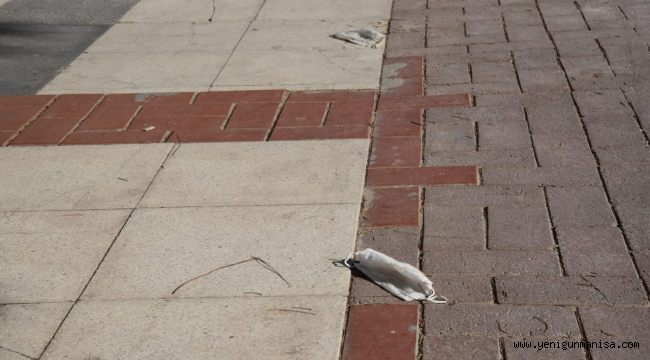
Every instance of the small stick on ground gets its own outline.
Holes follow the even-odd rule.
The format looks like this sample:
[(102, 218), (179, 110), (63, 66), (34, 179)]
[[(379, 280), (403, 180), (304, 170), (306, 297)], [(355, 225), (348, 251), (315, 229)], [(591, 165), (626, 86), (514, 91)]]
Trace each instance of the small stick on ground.
[(276, 270), (269, 264), (261, 258), (255, 257), (253, 255), (252, 259), (253, 259), (259, 264), (275, 274), (286, 283), (288, 287), (291, 287), (291, 284)]
[(258, 257), (252, 256), (251, 258), (226, 265), (217, 268), (205, 273), (196, 276), (184, 282), (175, 288), (171, 293), (173, 295), (181, 288), (191, 282), (199, 279), (220, 270), (231, 267), (248, 262), (254, 261), (266, 269), (272, 272), (286, 283), (288, 287), (291, 287), (291, 284), (275, 269), (266, 261)]
[(205, 273), (201, 274), (190, 279), (184, 282), (175, 288), (171, 293), (172, 295), (174, 294), (181, 288), (187, 284), (198, 279), (213, 273), (219, 270), (227, 268), (238, 265), (244, 263), (254, 261), (256, 261), (254, 257), (249, 259), (240, 261), (230, 264), (222, 266)]

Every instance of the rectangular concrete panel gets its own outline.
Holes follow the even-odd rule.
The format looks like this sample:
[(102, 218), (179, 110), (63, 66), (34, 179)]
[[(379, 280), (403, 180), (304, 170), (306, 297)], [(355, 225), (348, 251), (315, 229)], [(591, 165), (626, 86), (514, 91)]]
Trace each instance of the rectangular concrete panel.
[[(259, 206), (204, 208), (147, 209), (137, 210), (123, 231), (84, 294), (84, 299), (118, 299), (141, 298), (254, 296), (313, 295), (347, 295), (349, 282), (349, 270), (332, 265), (332, 259), (342, 259), (354, 249), (359, 204), (341, 205)], [(198, 275), (251, 258), (253, 255), (267, 262), (281, 277), (253, 260), (225, 268), (191, 282), (181, 288), (172, 297), (172, 291), (178, 286)]]
[(129, 210), (100, 210), (96, 211), (18, 212), (14, 213), (0, 212), (0, 282), (1, 286), (0, 303), (14, 303), (68, 301), (76, 300), (102, 259), (116, 235), (128, 217)]
[[(25, 360), (26, 358), (19, 354), (30, 356), (32, 358), (38, 358), (62, 321), (72, 305), (72, 302), (63, 302), (59, 303), (21, 304), (0, 305), (0, 319), (2, 319), (2, 326), (0, 326), (0, 349), (12, 352), (16, 355), (18, 359)], [(13, 358), (0, 351), (0, 359), (8, 360)]]
[(335, 203), (360, 204), (368, 145), (368, 140), (334, 140), (329, 141), (304, 141), (204, 144), (183, 144), (167, 162), (143, 200), (141, 207), (215, 206), (236, 205), (307, 204), (318, 204)]
[(12, 170), (0, 174), (0, 210), (54, 210), (131, 208), (135, 206), (156, 173), (173, 144), (148, 144), (139, 145), (85, 146), (55, 147), (13, 147), (0, 149), (0, 168)]
[(199, 299), (104, 302), (82, 302), (77, 304), (45, 354), (43, 359), (281, 359), (336, 359), (339, 352), (347, 299), (343, 297), (329, 297), (272, 297), (229, 299)]

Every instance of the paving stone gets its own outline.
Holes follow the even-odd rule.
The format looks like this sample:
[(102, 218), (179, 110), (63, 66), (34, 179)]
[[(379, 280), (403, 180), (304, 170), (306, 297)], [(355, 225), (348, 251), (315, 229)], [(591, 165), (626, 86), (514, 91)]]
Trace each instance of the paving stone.
[[(352, 140), (307, 141), (203, 144), (183, 144), (167, 162), (156, 178), (141, 203), (141, 207), (210, 206), (235, 205), (340, 203), (357, 203), (361, 196), (365, 160), (367, 156), (368, 140)], [(290, 173), (286, 172), (287, 167), (296, 170)], [(262, 163), (256, 159), (265, 159)]]
[(370, 125), (372, 119), (373, 109), (375, 105), (374, 102), (340, 102), (332, 102), (329, 111), (325, 120), (326, 125)]
[(633, 113), (629, 107), (623, 95), (619, 90), (613, 91), (577, 91), (573, 93), (582, 115), (586, 117), (601, 117), (605, 115), (612, 116), (627, 116), (632, 117)]
[(526, 93), (545, 92), (568, 91), (569, 89), (563, 72), (556, 69), (529, 69), (527, 70), (522, 70), (518, 71), (519, 77), (523, 91)]
[(528, 119), (530, 126), (530, 132), (534, 134), (552, 134), (556, 133), (573, 134), (577, 136), (583, 133), (582, 127), (571, 98), (568, 94), (558, 99), (551, 99), (539, 97), (531, 99), (526, 105)]
[(511, 62), (497, 63), (492, 63), (488, 62), (486, 63), (475, 63), (471, 64), (472, 70), (472, 78), (474, 83), (488, 83), (511, 82), (516, 82), (515, 70)]
[(633, 253), (640, 275), (647, 285), (650, 280), (650, 250), (640, 250)]
[(539, 25), (522, 26), (512, 27), (508, 27), (508, 37), (510, 41), (517, 42), (546, 40), (550, 39), (544, 27), (545, 26)]
[(644, 146), (615, 146), (595, 149), (599, 162), (603, 166), (611, 166), (644, 163), (650, 162), (650, 147)]
[(317, 103), (304, 103), (292, 102), (290, 103), (286, 103), (281, 112), (276, 125), (277, 127), (298, 126), (320, 126), (324, 119), (327, 103), (323, 102)]
[(471, 82), (469, 71), (469, 66), (467, 63), (445, 64), (434, 64), (427, 64), (427, 77), (426, 75), (427, 84), (437, 85), (450, 84), (465, 84)]
[(643, 135), (643, 134), (637, 125), (633, 123), (633, 119), (628, 119), (632, 121), (621, 122), (615, 120), (609, 123), (599, 122), (592, 122), (585, 120), (587, 130), (592, 146), (597, 147), (624, 146), (633, 146), (642, 147), (647, 144)]
[(410, 187), (384, 188), (368, 187), (365, 189), (364, 204), (364, 209), (361, 222), (362, 226), (373, 226), (377, 227), (384, 226), (390, 227), (395, 226), (419, 226), (420, 191), (418, 187)]
[(558, 133), (556, 134), (534, 134), (532, 135), (539, 163), (541, 167), (552, 166), (587, 166), (585, 167), (595, 166), (595, 162), (588, 143), (583, 134), (564, 134)]
[(424, 229), (423, 250), (435, 252), (438, 249), (472, 249), (477, 250), (485, 248), (485, 222), (484, 218), (483, 207), (473, 206), (475, 207), (427, 206), (424, 209)]
[(477, 304), (461, 304), (445, 306), (434, 306), (427, 304), (424, 312), (427, 335), (444, 336), (452, 335), (477, 336), (501, 336), (505, 335), (511, 337), (579, 337), (579, 328), (572, 309), (555, 306), (528, 306)]
[(641, 205), (650, 203), (650, 195), (647, 190), (650, 188), (650, 164), (637, 164), (634, 166), (609, 166), (601, 168), (604, 180), (612, 200), (613, 204), (617, 205), (622, 204), (637, 204)]
[[(529, 359), (533, 360), (538, 359), (547, 359), (551, 358), (559, 360), (587, 359), (585, 351), (577, 346), (571, 347), (573, 342), (579, 342), (580, 338), (553, 337), (545, 338), (531, 338), (523, 337), (521, 338), (504, 338), (504, 345), (505, 353), (508, 359)], [(538, 348), (515, 348), (515, 342), (527, 342)]]
[(400, 261), (409, 263), (414, 265), (418, 263), (420, 238), (420, 230), (416, 227), (387, 227), (383, 228), (366, 228), (360, 230), (357, 239), (356, 250), (360, 251), (367, 248), (371, 248), (394, 258)]
[(603, 189), (598, 187), (562, 188), (556, 187), (547, 189), (548, 199), (551, 214), (553, 222), (556, 226), (608, 226), (615, 225), (615, 221)]
[(379, 110), (406, 110), (416, 108), (431, 108), (442, 107), (465, 106), (471, 106), (471, 99), (469, 94), (450, 94), (448, 95), (441, 95), (419, 96), (397, 99), (393, 99), (381, 100), (379, 103)]
[[(245, 141), (263, 141), (265, 140), (268, 130), (263, 128), (261, 129), (236, 129), (232, 130), (210, 129), (176, 129), (168, 137), (166, 142), (175, 142), (179, 143), (186, 142), (222, 142)], [(299, 137), (295, 140), (301, 140), (307, 138), (305, 137), (301, 138)]]
[(426, 128), (426, 147), (427, 151), (437, 152), (448, 151), (470, 151), (475, 149), (478, 139), (475, 138), (475, 132), (473, 124), (468, 122), (458, 122), (454, 123), (448, 122), (443, 123), (427, 123)]
[(370, 167), (383, 167), (406, 166), (419, 166), (421, 161), (421, 137), (410, 136), (408, 137), (393, 137), (379, 138), (374, 141), (369, 164)]
[(543, 190), (535, 187), (521, 186), (488, 186), (470, 187), (472, 186), (460, 187), (427, 187), (425, 193), (425, 206), (458, 206), (462, 207), (467, 206), (526, 205), (538, 205), (542, 206), (545, 204)]
[(584, 250), (562, 250), (563, 261), (567, 275), (582, 275), (601, 276), (624, 277), (632, 277), (636, 276), (636, 272), (629, 254), (612, 254), (602, 251), (591, 253), (585, 253)]
[(426, 274), (433, 283), (433, 286), (437, 294), (443, 295), (449, 300), (449, 304), (466, 303), (492, 303), (494, 298), (492, 293), (491, 280), (489, 277), (483, 276), (461, 275), (455, 274)]
[(578, 38), (562, 35), (566, 33), (561, 34), (554, 34), (554, 41), (557, 47), (560, 57), (585, 56), (596, 56), (603, 55), (597, 44), (593, 38)]
[(638, 338), (647, 339), (650, 335), (650, 329), (647, 320), (649, 315), (649, 309), (646, 307), (581, 307), (578, 309), (588, 340), (605, 334), (612, 337), (625, 338)]
[(485, 275), (510, 274), (514, 275), (521, 274), (560, 274), (560, 269), (556, 251), (509, 251), (487, 250), (436, 250), (425, 253), (423, 271), (427, 273), (451, 273)]
[[(247, 297), (236, 300), (211, 298), (172, 300), (135, 300), (103, 302), (83, 301), (77, 304), (45, 353), (45, 358), (83, 358), (89, 355), (104, 358), (147, 358), (179, 358), (208, 359), (216, 357), (255, 358), (264, 357), (296, 359), (300, 358), (325, 359), (338, 357), (345, 317), (346, 301), (345, 297)], [(184, 334), (192, 341), (179, 341), (179, 334)]]
[(478, 148), (487, 150), (510, 149), (530, 149), (531, 145), (530, 136), (525, 122), (520, 120), (518, 121), (496, 121), (486, 120), (477, 124), (478, 140)]
[(389, 34), (386, 44), (386, 48), (391, 50), (396, 49), (413, 48), (424, 47), (425, 43), (425, 32), (398, 32)]
[[(344, 125), (342, 126), (310, 127), (283, 127), (274, 129), (270, 139), (273, 140), (320, 140), (353, 139), (364, 139), (368, 138), (370, 130), (368, 126), (364, 125)], [(260, 141), (262, 139), (256, 138), (252, 140)], [(238, 141), (238, 139), (233, 139), (232, 141)], [(266, 129), (263, 130), (266, 134)]]
[(373, 136), (377, 138), (380, 137), (391, 137), (406, 136), (417, 137), (421, 136), (422, 110), (418, 109), (413, 110), (391, 111), (380, 111), (375, 113), (374, 128)]
[(470, 20), (465, 22), (466, 26), (466, 33), (468, 36), (487, 35), (503, 34), (504, 31), (503, 26), (501, 19), (495, 17), (495, 18), (486, 19), (480, 20)]
[(236, 106), (226, 127), (229, 129), (256, 128), (267, 128), (271, 125), (275, 115), (278, 110), (278, 103), (259, 103), (251, 104), (243, 103)]
[(586, 253), (598, 253), (621, 254), (626, 254), (627, 250), (623, 236), (620, 229), (615, 226), (603, 226), (573, 227), (560, 226), (556, 227), (558, 243), (563, 251), (568, 250), (576, 253), (582, 251)]
[[(524, 115), (523, 110), (520, 103), (515, 104), (500, 104), (496, 106), (484, 105), (466, 108), (440, 108), (428, 109), (426, 112), (426, 118), (427, 122), (457, 122), (462, 120), (467, 121), (474, 121), (478, 123), (485, 122), (499, 123), (498, 122), (510, 123), (524, 120)], [(510, 97), (509, 95), (495, 95), (497, 96)], [(483, 96), (477, 96), (477, 99), (483, 99)]]
[(630, 242), (632, 249), (637, 250), (643, 249), (647, 250), (650, 249), (650, 207), (645, 205), (631, 204), (627, 205), (617, 205), (616, 208), (619, 214), (623, 228), (624, 228)]
[[(67, 136), (61, 143), (64, 145), (87, 145), (110, 144), (132, 144), (159, 143), (164, 141), (170, 134), (166, 131), (162, 129), (155, 129), (151, 131), (134, 130), (116, 131), (76, 131)], [(191, 140), (182, 134), (174, 133), (186, 140)]]
[[(0, 149), (0, 166), (14, 170), (0, 178), (0, 210), (51, 210), (132, 208), (137, 204), (171, 149), (172, 144), (149, 144), (145, 145), (50, 147), (13, 147)], [(30, 166), (24, 167), (27, 162)]]
[(544, 249), (548, 250), (553, 249), (554, 245), (552, 234), (550, 230), (551, 226), (545, 207), (537, 206), (492, 206), (487, 209), (488, 228), (487, 245), (488, 249), (501, 250), (521, 250)]
[(33, 144), (55, 144), (62, 140), (64, 136), (87, 115), (102, 97), (99, 95), (87, 95), (63, 95), (57, 98), (55, 102), (39, 115), (38, 119), (20, 133), (18, 137), (13, 140), (12, 144), (20, 145)]
[(576, 31), (587, 30), (587, 25), (579, 14), (569, 14), (564, 16), (553, 16), (545, 17), (545, 22), (550, 32)]
[[(354, 245), (359, 203), (352, 204), (255, 206), (161, 208), (137, 210), (121, 233), (82, 297), (93, 300), (178, 297), (220, 297), (245, 296), (252, 291), (266, 296), (333, 295), (347, 295), (349, 283), (349, 272), (333, 267), (330, 260), (352, 252)], [(173, 290), (187, 279), (221, 265), (225, 265), (256, 256), (266, 261), (285, 277), (288, 284), (253, 261), (224, 269), (214, 276), (207, 276), (184, 287), (174, 294)], [(308, 270), (293, 272), (288, 269), (305, 267), (309, 263)], [(326, 283), (321, 282), (324, 275), (330, 280)], [(327, 239), (321, 238), (324, 233), (328, 234)]]
[(535, 41), (511, 42), (506, 43), (488, 44), (470, 44), (469, 49), (470, 53), (478, 52), (497, 51), (505, 51), (524, 50), (529, 49), (548, 48), (553, 49), (553, 43), (549, 40), (537, 40)]
[(496, 44), (505, 43), (506, 41), (505, 35), (502, 33), (497, 33), (493, 34), (487, 34), (472, 36), (462, 36), (449, 37), (427, 38), (427, 46), (430, 47), (438, 46), (459, 45), (489, 44)]
[(387, 58), (382, 69), (382, 77), (396, 77), (400, 78), (415, 77), (420, 77), (424, 75), (424, 59), (420, 56), (414, 56), (410, 57), (397, 57)]
[(600, 185), (600, 178), (596, 167), (579, 167), (548, 166), (544, 167), (522, 167), (500, 168), (487, 167), (481, 170), (482, 183), (488, 185), (512, 185), (565, 186), (596, 186)]
[(532, 149), (516, 149), (512, 150), (488, 150), (456, 152), (425, 152), (425, 166), (453, 166), (474, 165), (482, 168), (491, 167), (512, 167), (535, 166), (534, 154)]
[(493, 338), (470, 336), (425, 336), (423, 341), (422, 358), (428, 360), (440, 358), (452, 358), (460, 360), (496, 360), (500, 358), (498, 339)]
[[(375, 97), (375, 91), (361, 90), (356, 91), (354, 90), (347, 91), (337, 90), (335, 91), (295, 91), (290, 93), (288, 100), (288, 102), (338, 102), (342, 101), (349, 102), (373, 102)], [(220, 94), (223, 92), (218, 92), (215, 94)]]
[[(0, 339), (3, 348), (26, 355), (25, 357), (21, 355), (15, 358), (22, 360), (26, 359), (27, 357), (38, 358), (56, 331), (59, 325), (64, 319), (68, 311), (72, 305), (72, 302), (59, 302), (57, 303), (23, 304), (10, 304), (0, 305), (0, 314), (3, 320), (3, 326), (0, 330)], [(0, 352), (0, 358), (12, 360), (11, 358)]]
[[(286, 95), (286, 91), (282, 90), (249, 90), (247, 91), (219, 91), (203, 92), (199, 93), (193, 103), (199, 105), (207, 103), (223, 103), (227, 104), (238, 103), (261, 102), (266, 103), (281, 102), (282, 98)], [(309, 95), (318, 96), (334, 96), (335, 92), (322, 92), (316, 93), (292, 92), (288, 102), (295, 100), (299, 101), (303, 96), (308, 97)]]
[(10, 131), (0, 131), (0, 146), (6, 146), (5, 143), (6, 142), (14, 135), (14, 132)]
[(394, 77), (389, 78), (383, 78), (380, 88), (382, 99), (399, 98), (411, 96), (420, 96), (424, 95), (424, 77), (406, 77), (402, 78)]
[(476, 95), (491, 94), (519, 94), (520, 92), (516, 82), (501, 82), (497, 83), (466, 84), (432, 85), (427, 85), (425, 94), (434, 96), (449, 95), (465, 92)]
[(585, 276), (554, 277), (548, 276), (527, 276), (507, 277), (496, 277), (496, 283), (497, 297), (500, 304), (543, 305), (610, 305), (633, 304), (645, 304), (647, 300), (644, 292), (643, 285), (637, 277), (607, 277)]
[(107, 251), (119, 231), (128, 217), (129, 210), (95, 210), (91, 211), (25, 212), (4, 212), (0, 218), (0, 228), (3, 238), (0, 242), (3, 249), (1, 257), (3, 268), (2, 276), (3, 292), (0, 296), (0, 303), (33, 303), (40, 302), (73, 301), (79, 296)]
[(478, 185), (478, 168), (469, 166), (463, 167), (410, 167), (388, 168), (369, 168), (367, 174), (367, 186), (398, 186), (421, 185), (429, 186), (442, 185)]
[(506, 24), (508, 28), (515, 28), (525, 26), (542, 25), (542, 20), (541, 20), (539, 12), (531, 9), (531, 10), (504, 12), (503, 15)]
[(419, 309), (417, 305), (351, 305), (349, 312), (345, 343), (343, 351), (343, 359), (370, 359), (386, 357), (392, 359), (412, 359), (416, 356)]
[(13, 131), (17, 130), (26, 123), (33, 118), (49, 103), (54, 100), (53, 96), (39, 95), (41, 96), (0, 96), (0, 129)]

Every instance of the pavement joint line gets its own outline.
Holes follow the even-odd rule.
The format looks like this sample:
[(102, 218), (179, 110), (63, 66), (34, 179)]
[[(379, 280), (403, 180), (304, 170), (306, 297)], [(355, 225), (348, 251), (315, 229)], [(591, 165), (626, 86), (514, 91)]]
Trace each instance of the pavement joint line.
[(31, 126), (34, 121), (50, 106), (59, 98), (59, 95), (54, 95), (47, 103), (20, 127), (2, 144), (0, 144), (2, 147), (7, 146), (18, 136), (27, 128)]
[[(130, 209), (129, 213), (120, 228), (116, 233), (100, 260), (77, 297), (63, 318), (47, 343), (44, 347), (38, 358), (41, 359), (50, 346), (61, 329), (66, 320), (75, 307), (75, 306), (80, 300), (95, 276), (117, 240), (129, 222), (138, 206), (143, 199), (153, 183), (156, 177), (164, 167), (164, 165), (172, 152), (172, 147), (167, 152), (166, 156), (161, 163), (156, 172), (152, 177), (133, 208)], [(144, 145), (139, 148), (142, 149)]]
[(106, 95), (101, 95), (100, 97), (90, 108), (79, 120), (55, 145), (59, 145), (82, 124), (99, 105), (103, 102), (106, 97)]
[(548, 216), (551, 234), (553, 240), (554, 246), (558, 259), (559, 267), (560, 265), (561, 275), (565, 278), (567, 275), (565, 265), (558, 239), (557, 230), (554, 219), (551, 213), (549, 204), (547, 188), (543, 185), (542, 189), (544, 197), (545, 208), (547, 216)]
[[(239, 38), (223, 65), (217, 73), (212, 81), (208, 87), (207, 92), (210, 92), (216, 82), (225, 68), (228, 64), (245, 36), (248, 32), (252, 25), (257, 19), (262, 10), (266, 4), (267, 0), (262, 0), (262, 2), (253, 18), (249, 22), (247, 26)], [(212, 0), (212, 1), (214, 5), (214, 0)]]
[(280, 115), (284, 109), (284, 108), (289, 97), (289, 92), (286, 91), (285, 90), (273, 116), (272, 119), (271, 123), (265, 135), (264, 140), (264, 141), (268, 142), (269, 141), (274, 130), (277, 125)]

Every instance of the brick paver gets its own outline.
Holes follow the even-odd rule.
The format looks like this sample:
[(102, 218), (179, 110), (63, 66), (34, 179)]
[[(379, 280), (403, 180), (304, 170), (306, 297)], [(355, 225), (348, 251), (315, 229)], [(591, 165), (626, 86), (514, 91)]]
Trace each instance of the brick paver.
[[(418, 355), (423, 359), (446, 358), (463, 359), (563, 359), (644, 358), (650, 345), (642, 339), (647, 329), (650, 217), (647, 192), (650, 149), (647, 131), (650, 121), (648, 74), (650, 67), (650, 34), (647, 22), (650, 6), (642, 1), (576, 1), (394, 0), (374, 133), (358, 248), (374, 247), (423, 268), (440, 294), (449, 296), (451, 305), (428, 304), (420, 307), (424, 317)], [(520, 349), (515, 341), (560, 342), (582, 341), (640, 341), (640, 349)], [(352, 282), (352, 304), (397, 303), (386, 293), (371, 287), (368, 281), (358, 277)], [(476, 183), (440, 180), (440, 168), (457, 174), (477, 166), (479, 176)], [(443, 179), (466, 180), (470, 178), (447, 175)], [(423, 81), (420, 94), (417, 79)]]
[(153, 94), (112, 94), (103, 96), (91, 94), (48, 96), (0, 96), (0, 144), (4, 146), (29, 145), (84, 144), (247, 141), (325, 139), (367, 138), (373, 121), (373, 111), (375, 107), (375, 91), (342, 91), (290, 92), (282, 90), (255, 90), (251, 91), (230, 91), (199, 93)]

